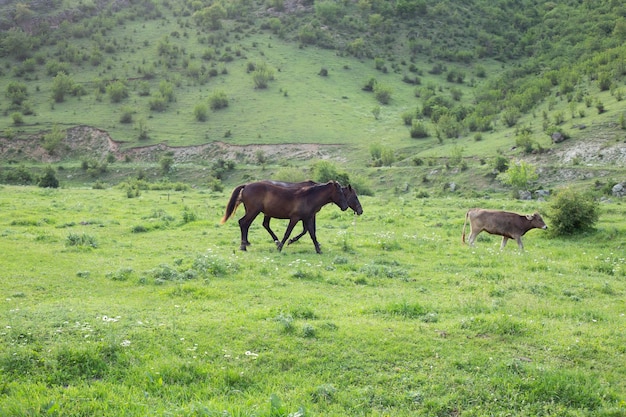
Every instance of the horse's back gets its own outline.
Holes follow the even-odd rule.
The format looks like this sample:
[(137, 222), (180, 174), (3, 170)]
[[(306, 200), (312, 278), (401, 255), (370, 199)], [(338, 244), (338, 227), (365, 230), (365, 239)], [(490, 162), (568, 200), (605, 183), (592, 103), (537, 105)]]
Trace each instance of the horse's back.
[(241, 197), (246, 210), (261, 212), (271, 217), (280, 218), (290, 218), (294, 203), (297, 199), (295, 195), (298, 190), (273, 184), (267, 181), (261, 181), (247, 184), (242, 193)]

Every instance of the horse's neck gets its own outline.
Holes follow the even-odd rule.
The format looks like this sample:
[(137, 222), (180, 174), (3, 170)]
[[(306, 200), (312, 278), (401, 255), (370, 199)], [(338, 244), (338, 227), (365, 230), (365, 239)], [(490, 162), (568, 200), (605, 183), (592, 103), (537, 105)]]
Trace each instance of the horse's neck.
[(323, 206), (331, 202), (332, 202), (332, 190), (328, 188), (332, 185), (325, 184), (323, 185), (314, 186), (306, 190), (307, 196), (309, 200), (309, 203), (317, 207), (317, 211)]

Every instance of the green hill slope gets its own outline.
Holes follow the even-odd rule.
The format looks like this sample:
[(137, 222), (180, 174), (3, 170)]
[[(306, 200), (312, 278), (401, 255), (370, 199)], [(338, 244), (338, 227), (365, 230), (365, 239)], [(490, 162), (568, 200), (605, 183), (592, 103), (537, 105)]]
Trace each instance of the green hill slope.
[[(513, 161), (528, 157), (539, 166), (554, 167), (571, 162), (558, 157), (561, 148), (578, 147), (577, 142), (596, 142), (618, 156), (624, 131), (624, 77), (626, 73), (626, 7), (616, 2), (503, 2), (497, 5), (487, 1), (450, 2), (421, 0), (340, 2), (330, 1), (263, 1), (241, 0), (213, 3), (154, 1), (130, 2), (6, 2), (0, 5), (0, 91), (3, 95), (0, 127), (4, 144), (30, 137), (40, 137), (47, 158), (34, 158), (33, 154), (3, 153), (3, 160), (55, 161), (67, 154), (50, 136), (51, 132), (84, 125), (106, 131), (123, 149), (162, 143), (178, 147), (221, 142), (235, 146), (293, 144), (342, 145), (334, 149), (336, 161), (375, 180), (378, 174), (367, 166), (391, 165), (392, 182), (425, 181), (434, 164), (451, 168), (450, 160), (464, 159), (476, 186), (499, 154)], [(619, 177), (620, 158), (595, 161)], [(570, 139), (554, 146), (550, 136), (555, 131)], [(543, 175), (547, 186), (558, 184), (563, 178)], [(393, 151), (391, 157), (379, 158), (373, 148)], [(583, 153), (575, 160), (579, 165), (596, 156)], [(406, 167), (415, 167), (407, 178)]]

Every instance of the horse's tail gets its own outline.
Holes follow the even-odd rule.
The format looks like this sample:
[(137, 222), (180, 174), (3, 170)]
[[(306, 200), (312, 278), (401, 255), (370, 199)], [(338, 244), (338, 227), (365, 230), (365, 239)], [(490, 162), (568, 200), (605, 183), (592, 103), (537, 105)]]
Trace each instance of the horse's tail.
[(236, 210), (238, 206), (241, 202), (241, 194), (246, 184), (237, 187), (232, 191), (231, 197), (226, 207), (226, 211), (223, 217), (219, 223), (224, 224), (228, 219), (234, 215)]
[(465, 232), (468, 218), (470, 210), (468, 210), (466, 214), (463, 228), (462, 235), (462, 243), (465, 244), (465, 238), (466, 234)]

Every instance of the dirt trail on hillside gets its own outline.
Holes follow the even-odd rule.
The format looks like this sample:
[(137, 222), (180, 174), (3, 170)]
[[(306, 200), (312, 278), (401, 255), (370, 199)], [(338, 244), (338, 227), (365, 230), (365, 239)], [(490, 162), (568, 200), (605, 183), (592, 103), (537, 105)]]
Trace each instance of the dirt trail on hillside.
[(92, 158), (103, 160), (112, 155), (118, 160), (128, 160), (148, 162), (156, 162), (165, 154), (171, 155), (176, 163), (195, 162), (219, 159), (256, 161), (261, 155), (268, 160), (286, 159), (290, 160), (337, 159), (338, 145), (298, 144), (288, 144), (272, 145), (264, 144), (236, 145), (223, 142), (214, 142), (200, 145), (173, 147), (164, 143), (128, 148), (124, 147), (124, 143), (113, 140), (106, 131), (87, 126), (76, 126), (66, 130), (66, 138), (51, 152), (45, 151), (41, 136), (34, 135), (30, 137), (17, 139), (0, 138), (0, 158), (7, 160), (21, 160), (28, 159), (38, 162), (52, 163), (69, 159)]

